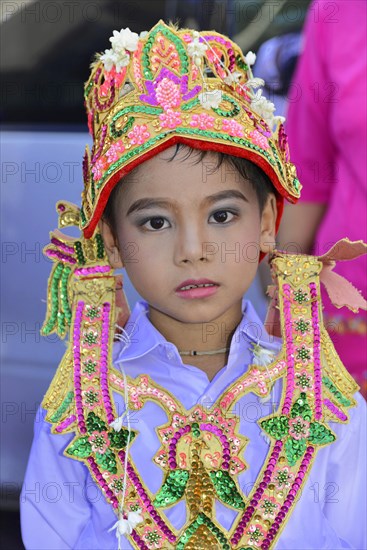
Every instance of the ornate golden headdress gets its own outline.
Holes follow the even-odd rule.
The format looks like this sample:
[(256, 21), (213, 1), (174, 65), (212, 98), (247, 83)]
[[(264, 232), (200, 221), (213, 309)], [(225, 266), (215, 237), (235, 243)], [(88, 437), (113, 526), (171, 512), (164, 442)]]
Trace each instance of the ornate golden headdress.
[(80, 222), (86, 238), (92, 237), (112, 189), (121, 178), (141, 163), (174, 144), (180, 142), (195, 148), (216, 151), (251, 160), (268, 175), (277, 192), (278, 206), (278, 224), (282, 213), (283, 197), (294, 203), (299, 197), (301, 187), (294, 165), (290, 162), (287, 141), (281, 118), (274, 116), (274, 105), (263, 97), (259, 87), (264, 83), (261, 79), (253, 78), (251, 68), (256, 56), (250, 51), (245, 57), (239, 47), (225, 36), (212, 31), (199, 32), (167, 25), (160, 20), (150, 31), (139, 35), (125, 28), (110, 38), (112, 48), (99, 55), (92, 65), (91, 75), (85, 86), (85, 99), (90, 131), (94, 142), (92, 152), (87, 147), (83, 164), (84, 186)]

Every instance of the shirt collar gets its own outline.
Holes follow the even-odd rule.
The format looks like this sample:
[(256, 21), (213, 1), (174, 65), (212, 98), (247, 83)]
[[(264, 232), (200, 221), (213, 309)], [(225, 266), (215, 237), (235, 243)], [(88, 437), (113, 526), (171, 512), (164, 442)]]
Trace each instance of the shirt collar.
[[(148, 302), (141, 300), (136, 302), (132, 312), (121, 336), (121, 340), (114, 346), (113, 361), (123, 361), (132, 360), (146, 355), (157, 347), (170, 348), (174, 355), (181, 359), (177, 349), (175, 345), (165, 339), (163, 335), (156, 329), (149, 319), (148, 315), (149, 311)], [(244, 298), (242, 299), (242, 310), (243, 316), (232, 338), (231, 353), (235, 352), (234, 348), (239, 348), (246, 343), (246, 347), (251, 343), (258, 344), (263, 347), (270, 350), (275, 351), (279, 350), (280, 345), (279, 340), (269, 335), (251, 303)]]

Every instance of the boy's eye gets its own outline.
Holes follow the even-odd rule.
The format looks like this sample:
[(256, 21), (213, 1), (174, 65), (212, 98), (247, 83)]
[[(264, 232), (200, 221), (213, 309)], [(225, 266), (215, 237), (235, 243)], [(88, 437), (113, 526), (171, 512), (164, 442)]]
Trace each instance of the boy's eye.
[(230, 222), (234, 218), (236, 214), (227, 210), (219, 210), (212, 214), (209, 219), (214, 217), (215, 222), (220, 224), (224, 224)]
[(164, 222), (167, 221), (165, 218), (158, 216), (157, 217), (153, 217), (143, 221), (141, 225), (144, 227), (149, 231), (154, 231), (166, 228), (162, 226), (164, 226)]

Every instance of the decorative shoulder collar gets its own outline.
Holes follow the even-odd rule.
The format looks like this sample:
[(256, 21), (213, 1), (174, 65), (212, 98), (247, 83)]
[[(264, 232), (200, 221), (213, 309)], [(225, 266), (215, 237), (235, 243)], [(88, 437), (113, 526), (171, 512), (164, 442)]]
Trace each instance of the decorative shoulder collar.
[[(317, 453), (337, 438), (326, 421), (348, 423), (348, 408), (356, 405), (353, 395), (359, 388), (341, 362), (323, 325), (320, 295), (320, 277), (326, 262), (313, 256), (274, 254), (272, 268), (277, 284), (273, 292), (272, 313), (279, 312), (279, 325), (273, 314), (269, 318), (275, 332), (282, 332), (283, 346), (277, 358), (267, 367), (253, 365), (223, 393), (210, 409), (198, 405), (187, 411), (174, 396), (143, 374), (136, 379), (121, 376), (112, 364), (112, 348), (118, 314), (120, 326), (129, 314), (120, 279), (116, 279), (105, 259), (100, 237), (88, 241), (88, 248), (80, 241), (72, 241), (59, 233), (51, 235), (51, 243), (44, 252), (56, 260), (49, 282), (49, 314), (42, 332), (65, 333), (67, 324), (71, 327), (68, 348), (42, 403), (54, 434), (71, 432), (75, 435), (63, 454), (85, 464), (104, 495), (117, 514), (116, 534), (125, 533), (134, 548), (195, 549), (204, 548), (238, 549), (273, 548), (293, 510)], [(248, 440), (239, 432), (239, 418), (230, 413), (237, 400), (249, 392), (262, 396), (269, 395), (273, 381), (283, 378), (283, 390), (278, 411), (258, 422), (271, 441), (268, 455), (249, 496), (244, 498), (237, 481), (238, 474), (248, 467), (242, 458)], [(162, 446), (152, 459), (164, 470), (164, 480), (157, 493), (153, 495), (145, 485), (127, 451), (129, 445), (139, 441), (139, 430), (127, 430), (118, 419), (112, 393), (117, 391), (126, 396), (130, 409), (142, 409), (147, 401), (155, 401), (167, 414), (168, 422), (156, 430)], [(176, 530), (161, 511), (184, 499), (187, 507), (187, 520), (182, 529)], [(215, 499), (239, 513), (229, 532), (225, 531), (215, 518)], [(204, 450), (219, 457), (216, 466), (206, 460)], [(72, 207), (64, 203), (65, 209), (72, 213)], [(126, 509), (121, 510), (122, 499)]]

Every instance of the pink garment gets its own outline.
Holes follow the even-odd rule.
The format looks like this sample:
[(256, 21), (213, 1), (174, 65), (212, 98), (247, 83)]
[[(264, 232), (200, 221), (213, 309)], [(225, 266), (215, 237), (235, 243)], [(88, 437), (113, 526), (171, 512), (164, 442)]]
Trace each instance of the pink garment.
[[(328, 204), (328, 209), (319, 227), (314, 246), (314, 254), (321, 255), (340, 238), (347, 237), (351, 240), (367, 240), (367, 212), (366, 152), (367, 144), (366, 123), (367, 13), (367, 2), (358, 0), (335, 0), (331, 2), (324, 0), (316, 0), (311, 4), (304, 31), (304, 50), (297, 67), (294, 81), (289, 94), (289, 108), (287, 120), (287, 129), (292, 160), (297, 167), (300, 180), (303, 186), (301, 201)], [(367, 364), (366, 313), (361, 311), (356, 315), (344, 308), (337, 310), (324, 293), (325, 316), (329, 318), (330, 332), (337, 350), (346, 366), (363, 388)], [(366, 298), (367, 292), (366, 278), (367, 268), (367, 259), (365, 255), (351, 262), (339, 262), (335, 271), (351, 281)]]

